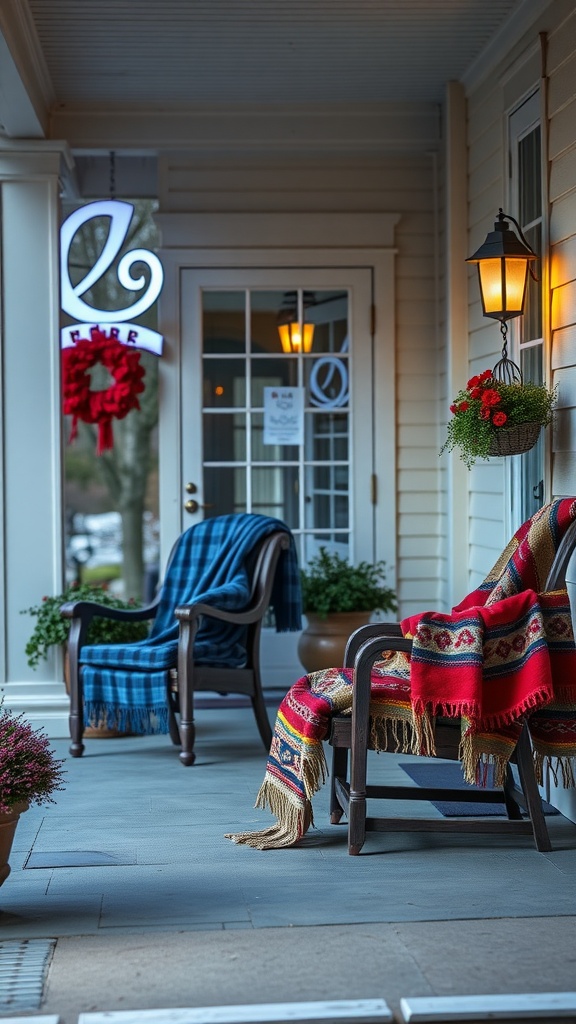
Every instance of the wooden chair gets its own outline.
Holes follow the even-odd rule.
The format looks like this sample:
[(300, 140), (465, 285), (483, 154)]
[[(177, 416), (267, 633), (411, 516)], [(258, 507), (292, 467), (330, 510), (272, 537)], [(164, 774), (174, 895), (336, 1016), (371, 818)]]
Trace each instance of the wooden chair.
[[(374, 623), (358, 629), (349, 640), (345, 656), (346, 667), (354, 667), (356, 675), (351, 716), (340, 715), (333, 717), (329, 741), (333, 749), (330, 803), (330, 822), (337, 825), (345, 813), (348, 818), (348, 848), (350, 855), (359, 855), (368, 832), (393, 832), (422, 831), (495, 834), (493, 833), (532, 834), (537, 850), (544, 852), (552, 849), (534, 769), (528, 728), (524, 725), (512, 758), (517, 767), (519, 784), (515, 780), (512, 768), (508, 766), (505, 783), (501, 790), (429, 788), (397, 785), (369, 785), (367, 779), (368, 752), (371, 748), (369, 722), (370, 678), (372, 667), (385, 651), (403, 651), (410, 655), (413, 642), (403, 638), (399, 623)], [(371, 799), (404, 800), (436, 800), (473, 803), (500, 802), (505, 806), (507, 816), (442, 818), (378, 817), (367, 815), (367, 802)], [(545, 586), (546, 591), (567, 587), (575, 635), (576, 631), (576, 522), (567, 531), (559, 547)], [(457, 760), (461, 733), (459, 719), (437, 718), (435, 725), (435, 744), (438, 758)], [(391, 751), (395, 745), (389, 736)]]
[[(170, 735), (173, 743), (181, 746), (180, 759), (183, 765), (190, 766), (195, 760), (194, 692), (206, 690), (244, 695), (250, 698), (259, 732), (266, 750), (270, 747), (272, 732), (263, 695), (260, 665), (260, 638), (264, 616), (270, 604), (276, 571), (281, 553), (288, 550), (291, 540), (289, 532), (277, 530), (265, 536), (251, 551), (247, 563), (251, 580), (251, 593), (249, 603), (242, 611), (233, 612), (200, 603), (177, 607), (174, 613), (179, 625), (177, 664), (168, 674), (168, 707)], [(70, 667), (70, 754), (74, 757), (82, 756), (84, 749), (83, 736), (84, 730), (83, 691), (80, 655), (91, 619), (97, 616), (128, 621), (150, 620), (155, 617), (161, 597), (160, 591), (154, 601), (145, 607), (133, 610), (115, 609), (85, 601), (69, 603), (61, 607), (61, 614), (70, 620), (68, 647)], [(246, 627), (246, 662), (242, 668), (194, 664), (194, 640), (200, 621), (204, 615), (228, 623)]]

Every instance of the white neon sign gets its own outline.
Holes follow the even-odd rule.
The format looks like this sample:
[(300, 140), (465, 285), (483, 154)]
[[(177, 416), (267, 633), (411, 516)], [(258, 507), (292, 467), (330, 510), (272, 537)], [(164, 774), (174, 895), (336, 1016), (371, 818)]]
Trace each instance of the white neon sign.
[[(61, 348), (72, 347), (79, 338), (90, 337), (90, 327), (114, 325), (110, 333), (123, 343), (145, 349), (161, 355), (163, 338), (158, 332), (129, 321), (145, 312), (156, 301), (162, 289), (164, 277), (162, 265), (157, 255), (149, 250), (138, 248), (126, 252), (118, 264), (118, 280), (126, 290), (139, 292), (146, 286), (146, 274), (132, 275), (136, 263), (147, 265), (150, 272), (147, 289), (131, 306), (115, 310), (100, 310), (84, 302), (82, 297), (108, 270), (118, 255), (126, 238), (134, 211), (133, 204), (118, 200), (102, 200), (83, 206), (70, 215), (62, 225), (60, 235), (61, 306), (66, 313), (78, 322), (61, 329)], [(93, 266), (76, 286), (70, 281), (69, 254), (74, 237), (81, 226), (93, 217), (108, 217), (110, 221), (109, 233), (101, 253)]]

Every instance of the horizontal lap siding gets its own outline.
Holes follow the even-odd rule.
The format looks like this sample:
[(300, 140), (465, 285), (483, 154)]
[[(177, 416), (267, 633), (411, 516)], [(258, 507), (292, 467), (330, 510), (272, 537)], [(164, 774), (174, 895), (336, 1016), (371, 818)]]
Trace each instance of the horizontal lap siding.
[(279, 160), (262, 153), (236, 158), (233, 164), (201, 154), (173, 156), (161, 169), (162, 210), (197, 212), (291, 211), (390, 212), (401, 214), (396, 233), (396, 347), (397, 497), (398, 501), (396, 586), (402, 614), (439, 604), (441, 588), (440, 535), (445, 528), (439, 505), (441, 470), (439, 463), (437, 312), (435, 180), (434, 159), (429, 153), (402, 156), (329, 154), (312, 158), (297, 154)]
[(551, 355), (552, 381), (558, 388), (557, 410), (552, 435), (552, 491), (554, 496), (576, 494), (576, 14), (573, 10), (549, 32), (548, 51), (549, 90), (548, 95), (550, 174), (550, 233), (551, 319), (552, 341)]
[(407, 615), (429, 608), (438, 608), (442, 602), (443, 553), (441, 541), (445, 518), (441, 513), (441, 467), (439, 457), (439, 403), (438, 300), (438, 285), (433, 271), (437, 258), (437, 218), (434, 211), (435, 176), (433, 163), (430, 157), (422, 171), (427, 187), (427, 209), (405, 213), (398, 227), (397, 287), (396, 306), (397, 323), (396, 342), (398, 551), (397, 588), (402, 614)]

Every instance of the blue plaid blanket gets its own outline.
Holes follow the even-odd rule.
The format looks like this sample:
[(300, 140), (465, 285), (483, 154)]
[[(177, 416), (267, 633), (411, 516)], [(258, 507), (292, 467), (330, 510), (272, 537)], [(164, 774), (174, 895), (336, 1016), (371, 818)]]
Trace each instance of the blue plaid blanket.
[[(136, 643), (86, 646), (81, 650), (80, 663), (82, 675), (86, 724), (98, 723), (139, 733), (168, 732), (167, 688), (170, 670), (177, 665), (178, 624), (173, 612), (176, 607), (200, 602), (231, 611), (241, 611), (250, 600), (248, 557), (256, 544), (271, 532), (289, 529), (280, 520), (256, 514), (237, 514), (208, 519), (190, 528), (179, 539), (166, 573), (160, 604), (149, 638)], [(240, 668), (245, 662), (245, 628), (203, 617), (195, 639), (194, 654), (196, 663)], [(293, 538), (287, 551), (281, 552), (271, 599), (277, 632), (301, 629), (300, 578)]]

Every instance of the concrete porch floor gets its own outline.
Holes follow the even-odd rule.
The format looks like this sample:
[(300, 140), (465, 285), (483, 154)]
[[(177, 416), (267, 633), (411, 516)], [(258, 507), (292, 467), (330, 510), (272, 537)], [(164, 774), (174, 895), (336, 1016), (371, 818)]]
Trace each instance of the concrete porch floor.
[[(80, 1012), (208, 1006), (330, 999), (384, 998), (397, 1017), (402, 996), (574, 991), (576, 981), (576, 826), (559, 815), (548, 819), (554, 851), (539, 854), (529, 838), (416, 834), (372, 835), (359, 858), (347, 856), (345, 827), (329, 825), (327, 786), (314, 799), (316, 826), (298, 848), (263, 852), (236, 846), (223, 833), (267, 826), (271, 817), (252, 806), (265, 769), (265, 756), (250, 708), (198, 709), (197, 763), (183, 769), (168, 736), (87, 741), (83, 759), (69, 759), (66, 740), (52, 741), (59, 756), (66, 758), (66, 787), (53, 807), (31, 808), (20, 820), (10, 861), (12, 873), (0, 890), (0, 943), (49, 938), (56, 941), (41, 1000), (27, 1012), (60, 1015), (61, 1024), (76, 1024)], [(411, 783), (391, 755), (378, 759), (378, 769)], [(437, 814), (429, 804), (416, 805), (422, 814)], [(0, 1017), (14, 1015), (0, 1000)]]

